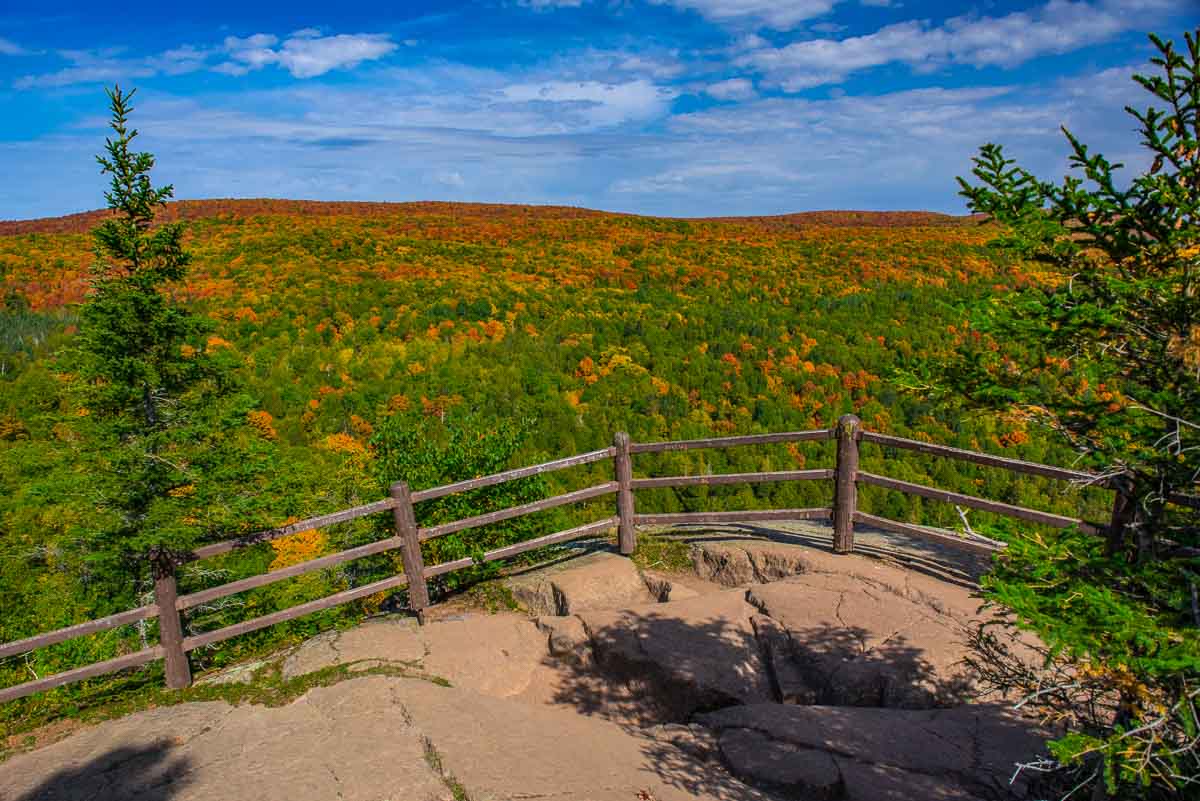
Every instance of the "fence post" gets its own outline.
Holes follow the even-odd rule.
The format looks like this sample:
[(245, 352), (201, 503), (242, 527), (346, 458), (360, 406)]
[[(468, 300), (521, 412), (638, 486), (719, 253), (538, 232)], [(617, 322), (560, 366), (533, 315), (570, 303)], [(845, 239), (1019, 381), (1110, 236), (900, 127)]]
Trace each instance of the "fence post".
[(168, 689), (181, 689), (191, 686), (192, 680), (188, 658), (182, 646), (183, 638), (180, 614), (175, 605), (178, 593), (174, 561), (167, 554), (157, 553), (152, 558), (155, 601), (158, 607), (160, 645), (164, 654), (165, 682)]
[(401, 550), (404, 568), (407, 577), (410, 609), (416, 614), (419, 624), (423, 625), (425, 621), (425, 609), (430, 605), (428, 587), (424, 575), (424, 566), (410, 488), (406, 482), (401, 481), (390, 485), (390, 495), (395, 502), (393, 509), (396, 534), (402, 541)]
[(857, 502), (856, 480), (859, 461), (859, 440), (861, 420), (852, 413), (840, 417), (836, 430), (837, 447), (833, 517), (834, 530), (833, 547), (835, 553), (850, 553), (853, 549), (853, 528)]
[(624, 555), (631, 555), (636, 547), (636, 532), (634, 523), (635, 501), (631, 485), (632, 479), (632, 467), (630, 449), (631, 441), (627, 432), (619, 432), (615, 434), (613, 442), (615, 450), (614, 463), (616, 480), (618, 484), (617, 499), (617, 508), (619, 520), (618, 533), (619, 552)]

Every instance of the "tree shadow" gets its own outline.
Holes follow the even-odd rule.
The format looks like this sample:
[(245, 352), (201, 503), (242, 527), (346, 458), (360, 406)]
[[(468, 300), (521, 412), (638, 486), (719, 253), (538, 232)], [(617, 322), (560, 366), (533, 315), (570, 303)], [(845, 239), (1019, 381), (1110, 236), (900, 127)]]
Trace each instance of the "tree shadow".
[(172, 742), (162, 740), (146, 746), (116, 748), (93, 758), (84, 764), (62, 769), (19, 795), (9, 795), (7, 790), (0, 789), (0, 801), (167, 801), (188, 786), (191, 762), (187, 757), (171, 757)]
[[(724, 734), (752, 731), (763, 735), (762, 744), (785, 760), (795, 753), (822, 751), (834, 757), (843, 780), (845, 797), (900, 801), (918, 798), (1026, 799), (1031, 777), (1017, 771), (1017, 765), (1045, 755), (1045, 739), (1051, 732), (1002, 704), (977, 704), (938, 710), (903, 710), (871, 708), (769, 705), (725, 710), (703, 719), (718, 741)], [(801, 792), (799, 798), (821, 797)], [(945, 792), (956, 785), (960, 792)]]
[(642, 752), (661, 783), (691, 794), (726, 799), (747, 798), (747, 786), (724, 768), (713, 734), (695, 723), (702, 714), (745, 705), (817, 704), (914, 710), (961, 705), (970, 696), (970, 678), (935, 667), (921, 647), (896, 634), (879, 642), (880, 635), (855, 626), (816, 626), (788, 631), (748, 605), (738, 606), (736, 594), (727, 594), (716, 611), (703, 612), (703, 605), (675, 614), (650, 610), (583, 613), (587, 640), (547, 658), (561, 678), (552, 700), (586, 715), (604, 717), (645, 740)]
[(569, 654), (548, 657), (545, 663), (556, 666), (562, 679), (552, 699), (557, 704), (568, 705), (582, 714), (603, 717), (643, 740), (647, 766), (661, 782), (687, 792), (730, 801), (747, 799), (747, 786), (722, 768), (710, 737), (696, 727), (683, 726), (696, 714), (747, 703), (765, 703), (773, 699), (767, 669), (753, 631), (745, 619), (716, 615), (689, 621), (653, 612), (625, 611), (584, 615), (593, 625), (587, 626), (588, 641)]
[(588, 642), (566, 658), (549, 656), (546, 663), (557, 667), (564, 679), (552, 698), (556, 703), (571, 706), (583, 714), (603, 716), (630, 730), (661, 724), (686, 722), (696, 711), (707, 711), (735, 704), (771, 700), (769, 680), (754, 633), (743, 621), (717, 616), (705, 620), (687, 621), (655, 612), (625, 611), (588, 615)]
[(802, 686), (810, 693), (804, 703), (831, 706), (879, 707), (897, 709), (927, 709), (953, 707), (971, 701), (974, 684), (964, 670), (948, 666), (939, 669), (924, 656), (924, 651), (899, 634), (890, 637), (880, 643), (871, 644), (872, 633), (861, 627), (816, 626), (788, 631), (787, 652)]

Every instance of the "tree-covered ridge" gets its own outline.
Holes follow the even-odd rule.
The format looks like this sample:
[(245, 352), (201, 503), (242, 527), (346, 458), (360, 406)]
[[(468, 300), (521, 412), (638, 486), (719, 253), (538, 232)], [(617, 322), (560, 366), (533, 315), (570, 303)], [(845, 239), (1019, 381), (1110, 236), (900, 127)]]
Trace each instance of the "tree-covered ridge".
[[(638, 216), (577, 207), (432, 201), (388, 202), (295, 200), (262, 198), (258, 199), (213, 199), (172, 201), (160, 207), (157, 218), (160, 223), (189, 221), (218, 216), (233, 217), (249, 217), (259, 215), (381, 217), (394, 217), (408, 215), (441, 214), (457, 218), (510, 218), (517, 214), (527, 217), (560, 219), (565, 218), (634, 217)], [(714, 217), (699, 221), (720, 221), (746, 223), (777, 230), (813, 226), (862, 227), (882, 227), (961, 224), (967, 218), (933, 212), (911, 211), (889, 212), (829, 210), (753, 217)], [(98, 209), (56, 217), (21, 220), (0, 220), (0, 235), (31, 233), (85, 233), (112, 214), (111, 209)]]
[[(875, 385), (897, 358), (967, 335), (945, 304), (971, 294), (1031, 281), (1028, 270), (995, 262), (981, 247), (989, 233), (977, 227), (766, 231), (749, 224), (680, 222), (628, 217), (529, 216), (517, 209), (507, 218), (468, 218), (434, 213), (382, 219), (255, 216), (247, 219), (208, 219), (191, 223), (186, 243), (194, 260), (185, 295), (218, 324), (217, 339), (242, 353), (248, 373), (262, 383), (267, 412), (288, 423), (303, 422), (306, 402), (333, 388), (349, 393), (358, 415), (369, 417), (396, 394), (429, 398), (462, 394), (466, 403), (486, 397), (485, 375), (471, 374), (476, 388), (464, 394), (465, 358), (536, 352), (539, 356), (519, 378), (527, 383), (549, 382), (569, 407), (602, 393), (599, 372), (628, 363), (669, 386), (654, 385), (653, 397), (696, 394), (728, 413), (709, 412), (716, 431), (736, 423), (732, 412), (755, 401), (759, 420), (778, 404), (772, 424), (818, 425), (830, 414), (874, 399), (863, 383)], [(82, 236), (21, 235), (0, 239), (4, 292), (35, 312), (69, 319), (69, 304), (83, 296), (90, 257)], [(286, 350), (294, 381), (285, 389), (278, 356)], [(322, 376), (316, 392), (296, 399), (296, 389)], [(290, 441), (303, 442), (312, 425), (299, 432), (285, 422)], [(675, 415), (655, 433), (666, 437), (681, 422)], [(380, 396), (383, 382), (398, 378), (394, 391)], [(523, 403), (545, 391), (527, 386)], [(641, 345), (646, 354), (619, 353)], [(933, 328), (930, 314), (946, 323)]]
[[(977, 225), (778, 228), (751, 221), (684, 221), (498, 206), (473, 214), (440, 205), (368, 215), (269, 214), (212, 216), (186, 221), (183, 243), (192, 260), (180, 296), (213, 326), (203, 342), (180, 353), (214, 361), (233, 377), (247, 403), (212, 422), (229, 448), (254, 455), (250, 464), (218, 465), (226, 488), (215, 496), (174, 487), (186, 523), (212, 541), (383, 497), (385, 481), (408, 477), (415, 487), (466, 478), (446, 468), (472, 435), (488, 438), (478, 454), (455, 469), (477, 472), (540, 461), (608, 445), (615, 430), (627, 430), (636, 441), (824, 427), (851, 410), (876, 430), (1066, 465), (1073, 458), (1022, 420), (939, 418), (931, 406), (904, 395), (888, 376), (917, 355), (943, 352), (976, 334), (964, 324), (963, 303), (1048, 278), (984, 248), (994, 232)], [(88, 581), (73, 548), (90, 529), (95, 502), (87, 478), (92, 446), (82, 427), (92, 413), (71, 390), (75, 377), (63, 359), (77, 337), (74, 304), (83, 299), (91, 260), (87, 235), (29, 233), (0, 237), (0, 297), (6, 297), (0, 343), (0, 544), (7, 566), (0, 581), (0, 640), (9, 640), (144, 603), (145, 583)], [(1076, 514), (1079, 495), (1051, 482), (906, 454), (864, 446), (864, 469), (1040, 508)], [(389, 521), (365, 520), (186, 567), (180, 582), (184, 593), (378, 538)], [(398, 569), (381, 557), (246, 594), (189, 618), (193, 630), (203, 630), (297, 603)], [(658, 490), (639, 494), (640, 509), (655, 511), (807, 506), (828, 503), (830, 490), (824, 482)], [(829, 446), (808, 445), (676, 453), (635, 459), (636, 473), (659, 474), (769, 470), (832, 464)], [(430, 545), (429, 563), (611, 514), (604, 498), (581, 509), (563, 508), (521, 522), (468, 531)], [(36, 653), (30, 667), (41, 673), (114, 654), (142, 634), (120, 630)], [(955, 509), (890, 492), (863, 490), (862, 509), (902, 519), (958, 526)], [(592, 465), (474, 504), (487, 507), (607, 481), (607, 465)], [(201, 666), (328, 622), (341, 614), (329, 612), (232, 641), (219, 652), (197, 654)], [(14, 660), (2, 668), (5, 685), (29, 677), (25, 664)], [(453, 518), (455, 506), (417, 510), (429, 522)], [(1091, 517), (1104, 518), (1109, 501), (1099, 492), (1087, 506)], [(432, 451), (413, 455), (413, 429)], [(1061, 381), (1060, 369), (1046, 365), (1045, 381)], [(987, 529), (987, 515), (972, 513), (971, 524)]]

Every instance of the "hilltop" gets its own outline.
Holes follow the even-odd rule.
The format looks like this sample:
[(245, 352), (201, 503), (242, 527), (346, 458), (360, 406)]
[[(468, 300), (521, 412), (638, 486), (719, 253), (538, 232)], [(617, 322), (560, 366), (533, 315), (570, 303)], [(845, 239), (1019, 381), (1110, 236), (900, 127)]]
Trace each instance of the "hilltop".
[[(562, 206), (434, 202), (376, 202), (263, 199), (210, 199), (174, 201), (167, 204), (158, 217), (163, 222), (196, 220), (217, 217), (243, 218), (260, 215), (291, 215), (307, 217), (385, 217), (401, 214), (433, 214), (479, 220), (522, 216), (543, 219), (557, 219), (642, 216)], [(904, 211), (890, 212), (827, 210), (776, 215), (697, 218), (685, 218), (695, 222), (718, 221), (759, 225), (770, 228), (793, 228), (819, 226), (849, 226), (884, 227), (930, 225), (955, 225), (974, 219), (923, 211)], [(98, 209), (60, 216), (22, 220), (0, 220), (0, 235), (31, 233), (76, 233), (88, 231), (111, 213), (106, 209)]]

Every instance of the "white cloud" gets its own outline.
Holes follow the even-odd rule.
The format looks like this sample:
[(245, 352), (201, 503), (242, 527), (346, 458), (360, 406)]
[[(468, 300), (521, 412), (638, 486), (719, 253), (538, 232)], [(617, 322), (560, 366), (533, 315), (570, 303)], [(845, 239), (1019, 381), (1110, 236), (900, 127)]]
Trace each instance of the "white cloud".
[(757, 25), (778, 30), (788, 30), (794, 28), (800, 23), (829, 13), (842, 0), (651, 0), (655, 5), (669, 4), (680, 10), (695, 11), (705, 18), (718, 23), (740, 25)]
[(325, 36), (315, 29), (303, 29), (292, 34), (277, 47), (279, 40), (272, 34), (256, 34), (246, 38), (228, 37), (224, 44), (231, 60), (217, 66), (215, 70), (237, 75), (275, 63), (288, 70), (295, 78), (315, 77), (336, 69), (348, 69), (370, 60), (377, 60), (398, 48), (387, 34), (344, 34)]
[[(273, 34), (260, 33), (245, 37), (228, 37), (219, 45), (208, 47), (185, 45), (154, 55), (135, 57), (127, 56), (122, 49), (64, 50), (57, 52), (70, 65), (56, 71), (19, 78), (13, 84), (18, 89), (50, 88), (87, 83), (105, 83), (164, 75), (178, 75), (207, 70), (233, 75), (241, 75), (271, 65), (278, 65), (298, 78), (312, 78), (336, 69), (350, 69), (366, 61), (380, 59), (399, 47), (385, 34), (347, 34), (324, 36), (316, 29), (304, 29), (292, 33), (283, 41)], [(0, 39), (0, 54), (7, 52), (4, 47), (8, 40)]]
[(620, 194), (649, 194), (686, 192), (702, 185), (707, 193), (727, 195), (731, 193), (752, 193), (787, 188), (797, 195), (795, 187), (807, 177), (805, 173), (774, 164), (761, 163), (752, 157), (747, 159), (733, 159), (719, 163), (695, 163), (663, 171), (652, 175), (618, 180), (611, 186), (611, 191)]
[(251, 70), (262, 68), (277, 61), (277, 52), (273, 49), (279, 40), (275, 35), (259, 33), (245, 38), (227, 37), (222, 45), (232, 60), (218, 65), (214, 69), (219, 72), (235, 75), (241, 75)]
[(701, 214), (769, 213), (808, 208), (925, 209), (963, 213), (963, 201), (956, 196), (955, 175), (967, 175), (979, 145), (989, 140), (1004, 143), (1009, 154), (1041, 177), (1052, 179), (1067, 172), (1067, 145), (1058, 129), (1063, 123), (1100, 151), (1137, 169), (1147, 162), (1121, 109), (1126, 104), (1139, 105), (1146, 93), (1129, 80), (1129, 68), (1109, 70), (1043, 86), (932, 88), (866, 96), (830, 98), (773, 97), (733, 106), (721, 106), (674, 117), (668, 128), (678, 137), (656, 171), (615, 177), (611, 192), (644, 213), (691, 207)]
[(708, 85), (704, 90), (708, 95), (719, 100), (745, 100), (756, 96), (753, 84), (750, 80), (742, 78), (732, 78)]
[[(977, 145), (990, 139), (1012, 145), (1014, 155), (1047, 179), (1066, 170), (1059, 124), (1064, 122), (1086, 135), (1097, 130), (1099, 150), (1135, 165), (1139, 154), (1119, 109), (1127, 102), (1142, 103), (1123, 70), (1109, 71), (1059, 85), (930, 89), (853, 97), (771, 97), (774, 86), (839, 81), (855, 71), (895, 62), (922, 69), (950, 64), (1008, 64), (1040, 52), (1106, 36), (1116, 12), (1107, 0), (1043, 0), (1021, 27), (1009, 16), (957, 18), (938, 25), (919, 22), (891, 25), (866, 37), (828, 38), (781, 48), (744, 26), (707, 49), (685, 50), (641, 40), (599, 39), (594, 46), (572, 47), (529, 66), (488, 69), (430, 59), (409, 67), (400, 58), (371, 70), (370, 81), (289, 81), (277, 89), (255, 90), (253, 80), (225, 93), (233, 81), (209, 81), (214, 88), (183, 100), (147, 91), (137, 113), (147, 148), (159, 155), (161, 180), (177, 183), (181, 197), (269, 195), (326, 199), (440, 199), (558, 203), (651, 213), (703, 215), (782, 212), (814, 207), (909, 208), (962, 211), (952, 177), (968, 172)], [(348, 39), (312, 30), (221, 39), (138, 59), (114, 50), (64, 53), (70, 73), (31, 77), (46, 86), (77, 82), (84, 73), (111, 79), (215, 69), (239, 74), (279, 69), (301, 78), (372, 60), (375, 50), (348, 47)], [(10, 215), (93, 206), (102, 188), (89, 174), (103, 118), (73, 129), (45, 151), (58, 182), (25, 168), (19, 145), (0, 143), (0, 164), (33, 182), (3, 198)], [(723, 100), (700, 111), (670, 116), (680, 91)], [(1083, 8), (1101, 12), (1099, 22), (1070, 16)], [(421, 31), (423, 45), (436, 54), (439, 38)], [(387, 37), (374, 36), (365, 43), (396, 48)], [(768, 35), (784, 43), (814, 34)], [(1063, 25), (1056, 34), (1047, 27), (1051, 19)]]
[[(703, 216), (784, 212), (816, 208), (919, 208), (962, 213), (953, 176), (966, 174), (979, 143), (995, 140), (1039, 176), (1051, 179), (1066, 172), (1066, 146), (1056, 127), (1064, 122), (1102, 152), (1138, 168), (1141, 156), (1122, 105), (1141, 105), (1147, 95), (1128, 79), (1129, 70), (1111, 70), (1049, 85), (938, 89), (827, 99), (774, 96), (668, 118), (630, 118), (657, 108), (656, 92), (641, 88), (604, 90), (604, 82), (556, 82), (548, 70), (523, 75), (445, 64), (386, 71), (386, 81), (367, 86), (307, 82), (269, 91), (248, 91), (183, 100), (148, 93), (137, 113), (146, 148), (158, 155), (157, 179), (175, 184), (181, 197), (277, 197), (379, 200), (441, 199), (581, 205), (650, 214)], [(0, 216), (27, 216), (95, 206), (104, 186), (91, 161), (104, 120), (97, 119), (92, 129), (27, 142), (0, 142), (0, 162), (14, 174)], [(601, 119), (643, 123), (600, 126)], [(611, 103), (614, 108), (597, 112), (597, 103)]]
[(152, 76), (160, 70), (150, 59), (122, 59), (120, 49), (107, 49), (98, 51), (76, 50), (58, 50), (58, 56), (71, 63), (68, 67), (46, 74), (25, 76), (13, 82), (16, 89), (52, 88), (84, 83), (113, 83), (119, 81)]
[(769, 45), (750, 50), (735, 60), (739, 65), (760, 70), (786, 91), (796, 91), (823, 84), (838, 83), (854, 72), (891, 63), (903, 63), (922, 72), (950, 64), (1011, 67), (1043, 55), (1064, 53), (1104, 41), (1145, 22), (1145, 18), (1131, 12), (1151, 12), (1167, 8), (1166, 0), (1051, 0), (1041, 7), (1000, 17), (958, 16), (936, 27), (921, 19), (892, 24), (870, 34), (842, 39), (819, 39), (797, 42), (776, 48)]
[(565, 82), (561, 81), (515, 84), (504, 87), (499, 93), (499, 108), (508, 107), (518, 109), (555, 108), (566, 117), (581, 120), (573, 127), (594, 128), (615, 126), (629, 121), (650, 119), (665, 114), (677, 92), (642, 79), (619, 83), (605, 83), (594, 81)]

